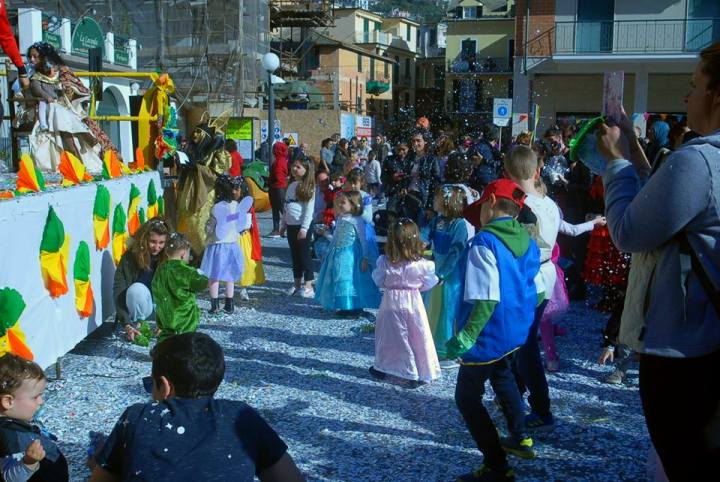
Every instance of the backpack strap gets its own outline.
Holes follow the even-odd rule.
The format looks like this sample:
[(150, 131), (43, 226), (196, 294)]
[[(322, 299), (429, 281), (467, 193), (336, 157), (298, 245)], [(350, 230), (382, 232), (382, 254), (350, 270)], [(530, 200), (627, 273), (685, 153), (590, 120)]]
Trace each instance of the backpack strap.
[(708, 275), (697, 254), (688, 240), (687, 233), (684, 231), (679, 233), (676, 237), (679, 243), (680, 253), (689, 255), (691, 259), (691, 269), (696, 275), (715, 310), (717, 315), (720, 317), (720, 292)]

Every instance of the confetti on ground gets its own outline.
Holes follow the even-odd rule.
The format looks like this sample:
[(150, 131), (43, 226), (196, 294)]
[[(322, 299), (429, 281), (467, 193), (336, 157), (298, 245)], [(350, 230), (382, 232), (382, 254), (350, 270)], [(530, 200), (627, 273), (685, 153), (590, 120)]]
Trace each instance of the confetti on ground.
[[(290, 447), (290, 452), (309, 481), (449, 481), (482, 462), (452, 400), (457, 369), (446, 370), (441, 380), (413, 391), (376, 381), (367, 373), (374, 356), (374, 339), (367, 319), (336, 319), (312, 301), (283, 294), (290, 285), (289, 253), (285, 239), (263, 239), (267, 284), (249, 289), (251, 301), (239, 303), (235, 314), (211, 317), (203, 313), (200, 329), (214, 337), (225, 349), (228, 370), (217, 396), (245, 401), (259, 410)], [(561, 359), (561, 370), (548, 376), (557, 427), (553, 432), (534, 435), (538, 458), (531, 460), (510, 459), (520, 481), (575, 481), (646, 480), (645, 464), (649, 444), (637, 389), (637, 364), (629, 371), (627, 384), (615, 386), (601, 382), (613, 369), (596, 365), (606, 316), (590, 310), (585, 304), (575, 303), (562, 324), (569, 333), (556, 339)], [(84, 464), (91, 431), (108, 433), (127, 405), (148, 400), (140, 379), (151, 371), (148, 349), (125, 342), (109, 322), (62, 359), (62, 379), (48, 383), (47, 400), (42, 418), (47, 428), (57, 435), (71, 466), (71, 480), (84, 480), (89, 474)], [(488, 385), (487, 405), (501, 431), (505, 430), (504, 420), (491, 400), (494, 396)], [(262, 233), (271, 230), (266, 213), (260, 219)], [(198, 301), (204, 313), (210, 306), (206, 294)]]

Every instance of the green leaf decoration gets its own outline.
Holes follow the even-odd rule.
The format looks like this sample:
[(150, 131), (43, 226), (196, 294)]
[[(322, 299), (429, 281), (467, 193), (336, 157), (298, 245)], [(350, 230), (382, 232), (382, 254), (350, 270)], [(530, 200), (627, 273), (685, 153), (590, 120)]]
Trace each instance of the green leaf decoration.
[(11, 288), (2, 288), (0, 291), (0, 336), (4, 336), (8, 330), (17, 323), (21, 314), (26, 306), (25, 302), (19, 292)]
[(60, 249), (64, 242), (65, 236), (63, 224), (52, 207), (50, 207), (43, 233), (40, 249), (41, 251), (50, 252), (56, 252)]
[(93, 215), (99, 218), (104, 220), (109, 218), (109, 214), (111, 203), (111, 199), (109, 191), (106, 187), (101, 184), (98, 184), (96, 194), (93, 211)]
[(164, 208), (165, 208), (164, 203), (164, 199), (161, 195), (158, 199), (158, 214), (162, 216), (165, 213)]
[(138, 215), (139, 221), (141, 225), (145, 223), (146, 221), (146, 217), (144, 208), (140, 207), (138, 210)]
[(158, 198), (155, 185), (154, 180), (151, 179), (148, 186), (147, 197), (147, 202), (148, 206), (154, 205), (157, 202)]
[(42, 173), (35, 164), (34, 162), (33, 165), (39, 189), (44, 192), (46, 185), (45, 187), (45, 182), (44, 177)]
[(115, 208), (113, 217), (112, 230), (113, 234), (120, 234), (125, 233), (127, 220), (125, 212), (122, 206), (122, 204), (118, 203)]
[(129, 198), (130, 204), (135, 199), (140, 197), (140, 191), (138, 187), (133, 183), (132, 182), (131, 186)]
[(81, 241), (76, 252), (74, 264), (74, 279), (82, 281), (89, 281), (90, 270), (91, 268), (90, 257), (90, 253), (88, 245), (85, 241)]

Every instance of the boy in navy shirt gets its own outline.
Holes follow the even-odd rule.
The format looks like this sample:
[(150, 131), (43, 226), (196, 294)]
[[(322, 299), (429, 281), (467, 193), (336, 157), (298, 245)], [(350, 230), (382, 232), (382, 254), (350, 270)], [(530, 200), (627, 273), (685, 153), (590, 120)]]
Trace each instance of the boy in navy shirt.
[(250, 407), (241, 401), (221, 400), (212, 398), (223, 379), (225, 370), (224, 356), (221, 347), (207, 335), (202, 333), (186, 333), (170, 337), (158, 344), (152, 352), (152, 376), (144, 382), (150, 385), (154, 402), (132, 405), (123, 414), (96, 458), (97, 464), (91, 478), (91, 482), (142, 480), (157, 482), (166, 481), (252, 481), (256, 475), (262, 482), (298, 482), (304, 480), (287, 451), (287, 447), (270, 426)]
[[(540, 275), (540, 253), (538, 247), (516, 218), (524, 204), (525, 194), (515, 183), (507, 179), (501, 179), (491, 183), (486, 187), (480, 200), (466, 209), (470, 222), (477, 226), (478, 217), (482, 228), (468, 243), (461, 262), (465, 268), (464, 283), (464, 301), (458, 319), (459, 332), (446, 344), (448, 360), (461, 356), (455, 395), (455, 401), (478, 448), (484, 455), (483, 466), (477, 471), (460, 476), (458, 481), (514, 481), (514, 474), (507, 461), (506, 451), (524, 458), (534, 458), (532, 440), (526, 435), (521, 404), (521, 397), (511, 369), (513, 353), (525, 343), (532, 323), (536, 304), (544, 295)], [(510, 437), (500, 440), (492, 420), (482, 402), (486, 383), (489, 379), (507, 420)]]

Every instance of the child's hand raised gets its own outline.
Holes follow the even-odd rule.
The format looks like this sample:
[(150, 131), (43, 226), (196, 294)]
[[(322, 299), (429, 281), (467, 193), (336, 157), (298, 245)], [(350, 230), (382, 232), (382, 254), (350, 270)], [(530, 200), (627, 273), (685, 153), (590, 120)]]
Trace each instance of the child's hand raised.
[(40, 441), (36, 439), (26, 448), (22, 461), (25, 465), (30, 466), (35, 464), (45, 458), (46, 454), (44, 449)]
[(607, 221), (605, 217), (603, 216), (597, 216), (597, 217), (593, 219), (593, 221), (596, 225), (605, 226), (607, 223)]

